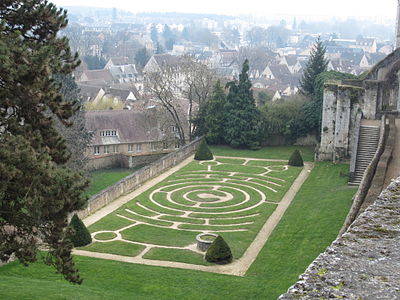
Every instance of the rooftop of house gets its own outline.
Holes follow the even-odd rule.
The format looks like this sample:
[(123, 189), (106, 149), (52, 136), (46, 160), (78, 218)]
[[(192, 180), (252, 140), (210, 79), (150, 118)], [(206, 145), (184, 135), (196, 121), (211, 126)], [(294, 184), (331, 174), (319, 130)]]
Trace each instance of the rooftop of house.
[[(85, 112), (86, 126), (88, 130), (94, 132), (92, 143), (92, 145), (106, 145), (112, 143), (131, 143), (148, 142), (162, 140), (162, 134), (159, 128), (156, 113), (151, 110), (141, 112), (137, 112), (129, 110), (108, 110), (104, 111), (89, 111)], [(116, 131), (116, 136), (102, 136), (100, 133), (104, 131)]]

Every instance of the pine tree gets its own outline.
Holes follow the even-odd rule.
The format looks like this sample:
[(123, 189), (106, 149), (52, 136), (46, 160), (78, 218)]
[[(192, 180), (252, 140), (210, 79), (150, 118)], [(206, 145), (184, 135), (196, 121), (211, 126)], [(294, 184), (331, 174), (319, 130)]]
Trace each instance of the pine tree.
[(69, 119), (79, 108), (77, 101), (65, 101), (59, 91), (60, 87), (53, 78), (55, 74), (67, 75), (80, 63), (76, 55), (71, 54), (67, 38), (58, 36), (58, 31), (67, 26), (67, 16), (65, 11), (44, 0), (0, 1), (0, 148), (0, 260), (7, 260), (13, 252), (22, 263), (35, 262), (39, 243), (47, 245), (49, 250), (45, 262), (53, 266), (68, 280), (75, 283), (82, 283), (74, 265), (71, 255), (72, 245), (68, 238), (69, 232), (67, 218), (69, 213), (83, 208), (86, 204), (86, 197), (81, 195), (88, 182), (79, 173), (71, 171), (66, 165), (70, 156), (64, 140), (55, 129), (52, 115), (56, 116), (64, 125), (69, 125)]
[(223, 88), (219, 80), (218, 80), (214, 87), (211, 97), (206, 106), (205, 120), (204, 124), (205, 128), (207, 141), (211, 144), (224, 144), (224, 122), (225, 118), (224, 107), (226, 104), (226, 96)]
[(329, 62), (325, 57), (326, 49), (319, 36), (311, 51), (310, 58), (306, 65), (303, 75), (300, 81), (300, 86), (302, 93), (313, 98), (315, 97), (316, 89), (316, 79), (318, 75), (326, 71), (327, 71), (327, 66)]
[(251, 89), (252, 84), (248, 77), (249, 65), (247, 58), (243, 65), (242, 71), (239, 77), (239, 82), (235, 81), (232, 81), (227, 84), (229, 91), (227, 98), (227, 102), (225, 106), (225, 140), (229, 146), (248, 148), (258, 146), (259, 141), (259, 113), (255, 105), (255, 101)]

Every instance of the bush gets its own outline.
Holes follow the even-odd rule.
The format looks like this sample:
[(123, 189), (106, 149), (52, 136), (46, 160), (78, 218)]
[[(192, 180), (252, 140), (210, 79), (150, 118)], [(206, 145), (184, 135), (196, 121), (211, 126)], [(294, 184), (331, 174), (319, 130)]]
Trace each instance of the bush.
[(232, 262), (233, 257), (230, 249), (228, 245), (221, 236), (218, 236), (210, 246), (207, 251), (205, 257), (206, 261), (219, 264), (226, 264)]
[(207, 144), (205, 139), (203, 139), (200, 144), (195, 154), (194, 159), (197, 160), (211, 160), (213, 159), (213, 155), (210, 150)]
[(73, 243), (74, 247), (79, 247), (87, 245), (91, 243), (92, 239), (90, 234), (83, 222), (81, 221), (77, 215), (75, 213), (71, 220), (70, 225), (74, 230), (75, 232), (70, 238), (71, 242)]
[(288, 165), (293, 166), (302, 166), (304, 165), (302, 157), (299, 150), (297, 148), (292, 154), (288, 162)]

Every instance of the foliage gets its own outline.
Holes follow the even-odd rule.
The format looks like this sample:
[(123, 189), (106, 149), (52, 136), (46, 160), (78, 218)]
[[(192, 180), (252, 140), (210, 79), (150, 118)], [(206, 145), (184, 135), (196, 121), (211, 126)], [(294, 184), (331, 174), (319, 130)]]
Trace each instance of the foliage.
[(88, 230), (84, 224), (77, 215), (78, 214), (74, 214), (69, 225), (74, 229), (74, 233), (70, 235), (70, 239), (75, 247), (79, 247), (87, 245), (91, 243), (92, 239), (90, 234)]
[(194, 159), (197, 160), (211, 160), (213, 159), (213, 155), (207, 144), (205, 139), (202, 139), (198, 148), (195, 154)]
[(333, 81), (349, 79), (356, 79), (356, 76), (352, 75), (352, 74), (333, 71), (321, 72), (315, 79), (314, 88), (314, 94), (311, 101), (305, 103), (303, 111), (304, 111), (305, 119), (307, 124), (306, 125), (309, 131), (314, 130), (319, 133), (321, 132), (322, 110), (323, 99), (324, 85), (329, 81)]
[[(189, 139), (193, 140), (198, 132), (197, 126), (203, 122), (202, 118), (198, 118), (198, 112), (204, 112), (203, 107), (208, 99), (215, 81), (215, 73), (211, 70), (203, 63), (190, 56), (184, 56), (180, 58), (179, 64), (164, 64), (159, 71), (146, 73), (146, 86), (150, 93), (160, 102), (161, 106), (165, 111), (165, 115), (174, 126), (176, 127), (180, 145), (184, 145), (186, 142), (186, 114), (189, 122)], [(188, 107), (183, 112), (182, 97), (187, 99)]]
[[(65, 139), (68, 149), (71, 154), (70, 158), (67, 163), (67, 166), (76, 171), (81, 171), (85, 169), (88, 161), (87, 148), (90, 144), (92, 136), (86, 129), (85, 118), (85, 112), (83, 107), (79, 107), (81, 108), (68, 120), (71, 125), (69, 126), (64, 125), (60, 120), (53, 116), (54, 124), (60, 135)], [(55, 81), (60, 85), (60, 92), (66, 101), (73, 103), (80, 100), (79, 89), (71, 74), (66, 75), (58, 74), (54, 76)]]
[(258, 146), (259, 142), (259, 113), (255, 105), (255, 101), (251, 89), (252, 84), (248, 76), (249, 67), (248, 60), (245, 60), (241, 73), (239, 76), (239, 82), (235, 81), (232, 81), (227, 84), (229, 91), (227, 98), (227, 102), (225, 106), (225, 140), (229, 146), (240, 147), (249, 148)]
[(68, 126), (68, 120), (79, 108), (77, 101), (65, 101), (60, 93), (60, 87), (52, 76), (56, 74), (68, 75), (79, 63), (77, 55), (72, 55), (66, 37), (59, 37), (58, 31), (67, 25), (66, 11), (56, 8), (53, 4), (43, 0), (23, 1), (6, 0), (0, 3), (0, 127), (2, 131), (0, 138), (1, 149), (0, 158), (0, 259), (8, 259), (13, 252), (22, 263), (35, 262), (40, 241), (48, 246), (46, 263), (53, 266), (68, 280), (75, 283), (82, 283), (71, 256), (72, 245), (68, 239), (69, 232), (67, 218), (69, 213), (84, 208), (87, 199), (81, 194), (87, 183), (80, 174), (69, 169), (66, 165), (70, 156), (64, 140), (55, 129), (52, 114)]
[(94, 70), (103, 69), (106, 64), (106, 62), (104, 58), (103, 57), (88, 55), (87, 55), (83, 57), (84, 62), (87, 64), (89, 70)]
[(152, 24), (151, 26), (150, 33), (151, 39), (153, 43), (154, 44), (158, 42), (158, 32), (156, 27), (155, 24)]
[(304, 101), (300, 99), (294, 99), (290, 101), (280, 101), (268, 103), (260, 109), (262, 122), (261, 129), (263, 140), (267, 140), (275, 136), (283, 137), (288, 142), (293, 142), (298, 138), (307, 134), (307, 130), (305, 116), (303, 112)]
[(213, 242), (208, 249), (205, 256), (206, 261), (213, 263), (222, 264), (226, 264), (232, 262), (233, 257), (230, 249), (228, 245), (222, 237), (223, 236), (219, 235), (218, 236)]
[(286, 46), (287, 41), (289, 37), (290, 31), (283, 26), (271, 26), (267, 28), (266, 33), (266, 37), (267, 43), (271, 46), (277, 47), (278, 48), (282, 48)]
[(304, 166), (303, 160), (300, 152), (297, 148), (292, 154), (289, 159), (288, 161), (288, 165), (293, 166)]
[(319, 36), (312, 49), (310, 54), (310, 58), (306, 65), (303, 75), (300, 81), (300, 86), (302, 93), (312, 98), (315, 98), (316, 80), (317, 76), (321, 73), (327, 71), (327, 67), (329, 62), (325, 57), (326, 49)]
[(144, 47), (140, 49), (136, 52), (135, 59), (136, 64), (142, 68), (145, 66), (150, 58), (150, 55), (146, 48), (147, 47)]
[(223, 88), (219, 80), (218, 80), (214, 87), (211, 97), (206, 106), (205, 120), (204, 124), (207, 141), (212, 144), (220, 144), (224, 143), (224, 119), (225, 121), (224, 107), (226, 104), (226, 96)]

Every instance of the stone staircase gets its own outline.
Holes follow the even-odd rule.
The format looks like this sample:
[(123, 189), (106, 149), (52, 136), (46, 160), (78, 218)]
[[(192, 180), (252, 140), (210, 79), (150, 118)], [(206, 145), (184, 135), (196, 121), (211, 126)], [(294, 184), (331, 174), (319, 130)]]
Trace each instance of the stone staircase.
[(360, 128), (359, 140), (358, 145), (356, 161), (355, 170), (354, 176), (350, 184), (355, 185), (359, 185), (362, 179), (364, 172), (370, 163), (375, 154), (378, 146), (380, 130), (380, 127), (374, 126), (361, 125)]

